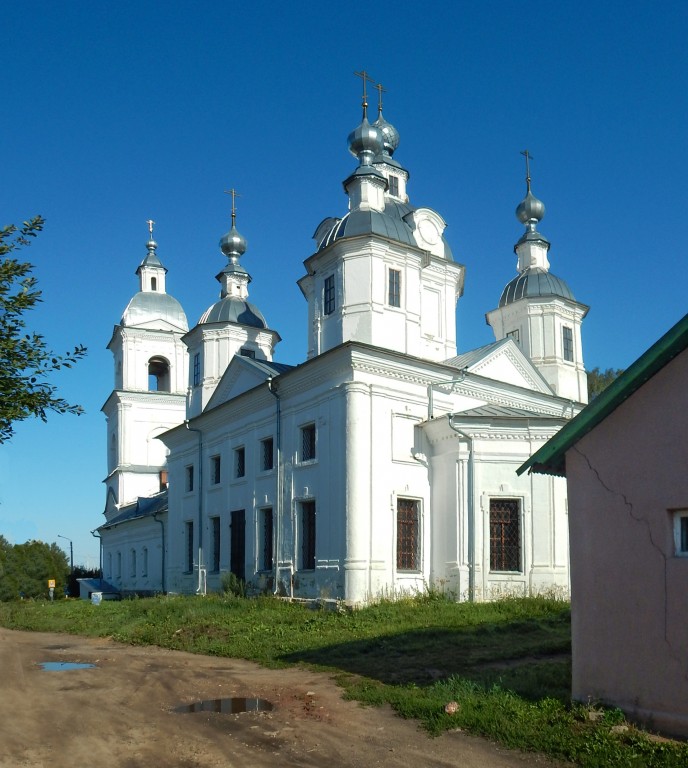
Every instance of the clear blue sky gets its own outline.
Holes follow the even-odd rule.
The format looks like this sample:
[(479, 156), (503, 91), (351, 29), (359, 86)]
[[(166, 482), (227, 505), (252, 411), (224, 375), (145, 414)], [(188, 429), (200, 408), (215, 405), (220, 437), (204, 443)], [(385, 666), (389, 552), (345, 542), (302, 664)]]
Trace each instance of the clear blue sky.
[(3, 225), (43, 214), (47, 228), (25, 254), (35, 265), (45, 301), (28, 319), (57, 352), (82, 342), (90, 352), (76, 369), (55, 378), (65, 397), (86, 407), (87, 415), (18, 424), (15, 439), (0, 448), (0, 532), (16, 544), (34, 538), (70, 547), (58, 534), (73, 540), (75, 563), (97, 565), (98, 543), (89, 533), (104, 521), (105, 422), (100, 410), (113, 385), (112, 355), (104, 348), (138, 282), (133, 272), (145, 254), (146, 219), (154, 218), (158, 253), (168, 270), (168, 291), (182, 302), (192, 325), (219, 294), (214, 276), (226, 262), (216, 244), (229, 227), (230, 200), (222, 190), (239, 189), (237, 225), (250, 244), (242, 263), (252, 275), (251, 298), (282, 337), (275, 359), (295, 364), (306, 357), (306, 303), (295, 284), (313, 247), (312, 234), (323, 217), (344, 214), (347, 202), (341, 183), (355, 166), (345, 140), (360, 118), (360, 82), (352, 72), (364, 68), (386, 87), (384, 115), (402, 135), (396, 157), (410, 172), (410, 202), (436, 209), (448, 223), (447, 235), (456, 259), (467, 266), (466, 288), (457, 310), (459, 350), (466, 351), (494, 340), (483, 316), (497, 304), (503, 286), (516, 274), (513, 246), (523, 230), (513, 213), (525, 190), (522, 149), (532, 151), (533, 191), (548, 207), (540, 229), (550, 240), (552, 272), (568, 281), (577, 299), (592, 307), (583, 327), (586, 367), (626, 367), (687, 311), (685, 225), (688, 209), (688, 5), (684, 2), (394, 2), (133, 2), (51, 2), (3, 6), (0, 210)]

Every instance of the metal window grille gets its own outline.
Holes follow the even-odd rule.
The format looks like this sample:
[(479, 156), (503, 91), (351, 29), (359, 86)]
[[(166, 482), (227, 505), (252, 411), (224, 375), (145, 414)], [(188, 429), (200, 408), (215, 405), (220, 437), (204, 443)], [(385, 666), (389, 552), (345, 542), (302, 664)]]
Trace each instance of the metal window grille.
[(315, 501), (302, 502), (302, 569), (315, 569), (316, 520)]
[(401, 271), (389, 268), (388, 304), (394, 307), (400, 307), (400, 293)]
[(198, 386), (200, 383), (200, 353), (195, 353), (193, 361), (193, 386)]
[(219, 516), (212, 518), (212, 543), (213, 547), (212, 560), (212, 571), (219, 572), (220, 568), (221, 535), (220, 520)]
[(683, 553), (688, 553), (688, 516), (684, 516), (680, 518), (680, 551)]
[(189, 521), (186, 524), (186, 572), (192, 572), (194, 560), (193, 555), (193, 522)]
[(189, 492), (193, 491), (194, 487), (194, 469), (193, 465), (191, 465), (186, 467), (186, 476), (185, 491)]
[(212, 482), (214, 484), (220, 483), (221, 477), (221, 456), (215, 456), (211, 458)]
[(273, 438), (268, 438), (262, 441), (262, 469), (265, 471), (273, 469), (274, 463), (274, 451)]
[(272, 570), (273, 566), (273, 512), (272, 508), (267, 508), (262, 511), (262, 551), (261, 566), (264, 571)]
[(242, 580), (245, 579), (245, 510), (235, 510), (231, 512), (230, 534), (230, 570), (238, 578)]
[(235, 476), (238, 478), (245, 476), (245, 449), (243, 447), (235, 449)]
[(573, 334), (571, 328), (565, 326), (563, 329), (563, 356), (565, 361), (573, 362), (574, 358), (573, 349)]
[(301, 455), (301, 460), (306, 461), (315, 459), (316, 455), (316, 436), (315, 425), (310, 424), (301, 429), (302, 438)]
[(521, 536), (520, 513), (520, 501), (513, 499), (490, 499), (490, 567), (492, 571), (521, 571)]
[(326, 276), (324, 283), (324, 298), (323, 296), (324, 312), (327, 315), (333, 313), (335, 309), (335, 286), (334, 275)]
[(389, 191), (390, 195), (397, 196), (399, 195), (399, 179), (393, 175), (388, 178), (389, 187)]
[(420, 525), (419, 504), (417, 500), (398, 498), (397, 503), (397, 570), (420, 570)]

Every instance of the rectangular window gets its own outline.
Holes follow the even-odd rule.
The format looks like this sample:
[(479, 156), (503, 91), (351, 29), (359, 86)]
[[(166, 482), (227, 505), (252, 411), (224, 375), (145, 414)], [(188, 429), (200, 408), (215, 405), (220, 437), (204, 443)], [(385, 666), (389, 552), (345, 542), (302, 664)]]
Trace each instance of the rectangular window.
[(193, 465), (185, 466), (185, 491), (190, 492), (194, 490), (194, 469)]
[(240, 348), (240, 355), (251, 359), (255, 359), (256, 355), (255, 351), (251, 349), (244, 348)]
[(399, 195), (399, 180), (396, 176), (390, 175), (388, 179), (389, 189), (389, 194), (398, 197)]
[(520, 334), (518, 328), (507, 333), (506, 336), (508, 338), (512, 338), (515, 343), (520, 345)]
[(301, 428), (301, 461), (304, 462), (316, 459), (316, 429), (314, 424), (310, 424)]
[(311, 570), (315, 569), (316, 522), (316, 510), (314, 501), (301, 502), (301, 561), (300, 565), (301, 569)]
[(142, 567), (141, 569), (143, 577), (147, 577), (148, 573), (148, 548), (144, 547), (142, 551)]
[(231, 510), (230, 517), (230, 570), (238, 579), (245, 580), (245, 510)]
[(193, 538), (193, 522), (188, 520), (185, 524), (185, 542), (186, 548), (185, 571), (190, 574), (193, 570), (194, 564), (193, 549), (194, 545)]
[(260, 509), (259, 536), (260, 545), (259, 560), (259, 569), (263, 571), (269, 571), (273, 569), (273, 508)]
[(262, 471), (268, 471), (273, 469), (274, 465), (274, 447), (273, 438), (272, 437), (261, 440), (261, 467)]
[(193, 360), (193, 387), (199, 386), (201, 377), (200, 368), (200, 353), (195, 353)]
[(513, 499), (490, 499), (490, 571), (500, 571), (515, 572), (521, 570), (521, 527), (520, 504), (519, 500)]
[(413, 499), (397, 498), (397, 570), (420, 571), (420, 502)]
[(221, 480), (221, 457), (218, 455), (211, 457), (211, 484), (219, 484)]
[(563, 357), (565, 361), (574, 362), (573, 341), (573, 333), (572, 328), (565, 326), (562, 328), (563, 334)]
[(116, 576), (119, 580), (121, 578), (122, 570), (122, 557), (121, 552), (118, 551), (116, 557), (117, 568), (116, 572)]
[(401, 276), (401, 272), (398, 270), (390, 268), (388, 271), (389, 280), (388, 285), (388, 304), (393, 307), (400, 307)]
[(217, 573), (220, 569), (221, 536), (220, 517), (211, 517), (212, 535), (212, 552), (211, 571)]
[(132, 578), (135, 578), (137, 573), (137, 565), (136, 550), (132, 549), (130, 553), (130, 574)]
[(234, 461), (235, 477), (240, 478), (245, 476), (245, 451), (244, 447), (239, 447), (234, 450)]
[(324, 283), (324, 295), (323, 300), (324, 314), (328, 315), (334, 312), (335, 308), (335, 280), (334, 275), (326, 276)]
[(673, 511), (674, 520), (674, 528), (675, 555), (683, 557), (688, 557), (688, 509)]

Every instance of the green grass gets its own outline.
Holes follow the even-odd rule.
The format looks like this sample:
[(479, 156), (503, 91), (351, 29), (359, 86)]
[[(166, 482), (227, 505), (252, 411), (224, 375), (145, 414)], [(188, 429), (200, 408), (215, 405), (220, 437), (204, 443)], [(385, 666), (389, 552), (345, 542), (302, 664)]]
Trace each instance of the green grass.
[[(542, 753), (589, 768), (598, 766), (683, 767), (688, 765), (688, 745), (653, 741), (633, 727), (618, 735), (610, 729), (624, 720), (618, 710), (608, 710), (602, 718), (591, 722), (588, 708), (570, 703), (570, 619), (568, 603), (548, 598), (509, 599), (481, 604), (456, 603), (432, 593), (420, 598), (380, 603), (355, 612), (317, 610), (271, 598), (246, 599), (174, 597), (108, 602), (95, 606), (83, 601), (0, 603), (0, 625), (10, 628), (106, 636), (125, 643), (147, 644), (204, 654), (242, 658), (277, 667), (303, 663), (334, 675), (347, 697), (368, 705), (390, 704), (402, 717), (417, 719), (433, 735), (457, 727), (498, 740), (506, 746)], [(456, 714), (445, 714), (444, 706), (452, 700), (459, 704)]]

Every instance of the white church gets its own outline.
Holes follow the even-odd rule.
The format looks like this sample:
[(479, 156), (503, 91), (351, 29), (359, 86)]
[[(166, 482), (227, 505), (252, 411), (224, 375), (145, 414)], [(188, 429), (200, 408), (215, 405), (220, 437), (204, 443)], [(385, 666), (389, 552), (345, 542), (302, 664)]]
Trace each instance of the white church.
[(354, 605), (438, 587), (468, 601), (554, 589), (566, 594), (569, 584), (567, 501), (565, 479), (542, 475), (516, 476), (516, 469), (583, 407), (588, 398), (580, 329), (588, 308), (576, 300), (565, 282), (549, 272), (549, 241), (537, 230), (545, 208), (529, 189), (515, 212), (525, 229), (515, 247), (519, 269), (487, 316), (496, 342), (461, 354), (456, 348), (456, 305), (463, 292), (464, 266), (454, 261), (439, 212), (410, 204), (407, 171), (395, 157), (400, 135), (381, 113), (371, 125), (364, 96), (362, 123), (349, 136), (349, 149), (358, 162), (344, 183), (349, 207), (340, 217), (325, 218), (314, 231), (315, 247), (298, 282), (307, 305), (308, 358), (296, 367), (274, 361), (279, 335), (248, 300), (251, 277), (240, 262), (248, 245), (234, 224), (220, 242), (224, 263), (219, 272), (220, 295), (190, 330), (181, 304), (166, 291), (166, 272), (151, 236), (137, 274), (140, 282), (108, 344), (114, 358), (114, 388), (103, 407), (107, 422), (107, 495), (101, 534), (103, 577), (122, 594), (218, 592), (228, 572), (245, 582), (247, 590), (305, 599), (336, 599)]

